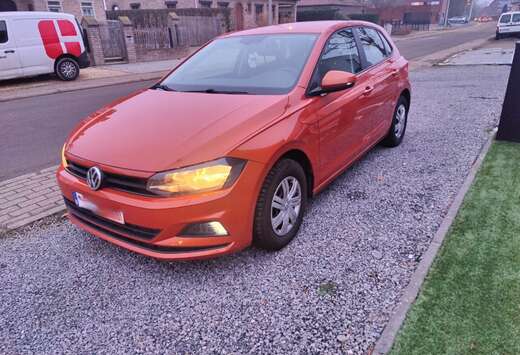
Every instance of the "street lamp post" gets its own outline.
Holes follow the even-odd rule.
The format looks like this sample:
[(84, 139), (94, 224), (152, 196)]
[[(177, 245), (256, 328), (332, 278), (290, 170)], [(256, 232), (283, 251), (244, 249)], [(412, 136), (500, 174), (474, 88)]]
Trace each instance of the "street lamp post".
[(451, 0), (447, 0), (447, 4), (444, 16), (444, 27), (447, 27), (448, 25), (448, 21), (449, 11), (451, 3)]

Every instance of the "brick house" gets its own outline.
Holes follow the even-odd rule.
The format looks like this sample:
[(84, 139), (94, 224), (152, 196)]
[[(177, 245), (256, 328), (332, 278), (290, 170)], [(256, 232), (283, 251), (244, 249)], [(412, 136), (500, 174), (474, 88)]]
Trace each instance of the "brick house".
[(388, 23), (419, 24), (432, 24), (439, 23), (443, 18), (447, 0), (425, 0), (421, 1), (415, 0), (396, 0), (389, 4), (387, 3), (385, 6), (377, 7), (373, 10), (378, 16), (381, 24)]
[[(237, 30), (268, 25), (268, 0), (167, 0), (106, 0), (107, 10), (169, 9), (190, 8), (230, 8), (232, 11)], [(295, 22), (296, 20), (296, 12), (297, 0), (272, 0), (272, 12), (273, 24)]]
[(105, 20), (106, 18), (103, 0), (1, 0), (2, 6), (0, 7), (0, 11), (49, 11), (69, 13), (75, 15), (80, 20), (86, 16), (94, 17), (98, 20)]
[(314, 20), (324, 20), (346, 18), (350, 15), (357, 14), (362, 14), (366, 9), (366, 2), (362, 0), (300, 0), (298, 7), (298, 15), (299, 21)]

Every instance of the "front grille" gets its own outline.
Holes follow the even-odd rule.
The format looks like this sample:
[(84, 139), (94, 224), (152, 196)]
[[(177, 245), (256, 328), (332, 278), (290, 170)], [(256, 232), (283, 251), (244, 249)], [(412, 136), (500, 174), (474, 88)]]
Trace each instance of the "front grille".
[[(122, 227), (129, 227), (129, 225), (118, 225), (113, 222), (109, 221), (98, 216), (92, 217), (93, 214), (87, 210), (81, 209), (65, 198), (65, 202), (72, 216), (84, 224), (112, 238), (140, 248), (161, 253), (174, 254), (199, 251), (207, 251), (214, 250), (226, 247), (230, 245), (230, 243), (226, 243), (208, 247), (179, 247), (161, 246), (147, 243), (143, 241), (132, 239), (118, 232), (114, 226), (121, 228)], [(103, 227), (107, 225), (110, 229)], [(137, 226), (131, 226), (133, 229)], [(142, 229), (142, 227), (136, 227), (138, 228)], [(103, 223), (108, 223), (108, 225)]]
[(150, 240), (156, 237), (162, 230), (156, 229), (152, 229), (130, 224), (120, 224), (104, 218), (95, 214), (88, 210), (77, 206), (71, 201), (65, 198), (65, 203), (69, 210), (74, 216), (83, 221), (87, 221), (105, 230), (108, 228), (118, 233), (132, 237), (146, 240)]
[[(147, 184), (147, 180), (145, 179), (114, 174), (104, 172), (104, 176), (105, 176), (102, 187), (107, 187), (129, 192), (143, 195), (152, 196), (158, 197), (158, 195), (152, 193), (146, 189)], [(76, 176), (82, 179), (86, 179), (87, 173), (89, 168), (67, 160), (67, 171)]]

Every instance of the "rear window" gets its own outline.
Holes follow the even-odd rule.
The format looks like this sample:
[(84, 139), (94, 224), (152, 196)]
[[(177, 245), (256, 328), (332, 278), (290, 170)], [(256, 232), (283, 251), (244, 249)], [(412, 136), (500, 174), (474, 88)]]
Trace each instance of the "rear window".
[(515, 22), (520, 22), (520, 13), (516, 13), (518, 14), (514, 14), (512, 18), (512, 22), (517, 23)]
[(502, 24), (509, 23), (511, 20), (511, 15), (509, 14), (507, 15), (503, 15), (500, 19), (500, 23), (504, 23)]
[(8, 36), (6, 22), (4, 21), (0, 21), (0, 43), (4, 43), (8, 42)]

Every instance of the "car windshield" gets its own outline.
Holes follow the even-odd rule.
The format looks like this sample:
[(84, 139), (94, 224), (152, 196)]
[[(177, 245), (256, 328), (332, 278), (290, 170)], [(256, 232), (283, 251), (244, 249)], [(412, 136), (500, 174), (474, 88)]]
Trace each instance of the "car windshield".
[(313, 34), (272, 34), (268, 35), (252, 35), (240, 36), (218, 39), (209, 44), (184, 63), (160, 83), (157, 87), (164, 90), (172, 90), (176, 91), (237, 94), (283, 94), (288, 92), (294, 87), (300, 76), (301, 72), (314, 45), (317, 35)]

